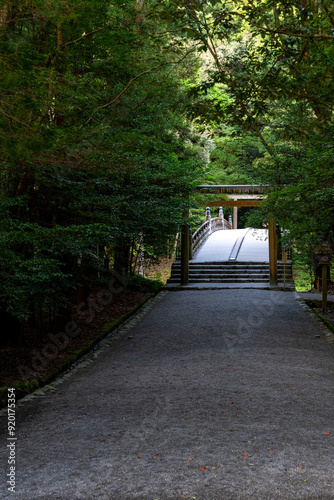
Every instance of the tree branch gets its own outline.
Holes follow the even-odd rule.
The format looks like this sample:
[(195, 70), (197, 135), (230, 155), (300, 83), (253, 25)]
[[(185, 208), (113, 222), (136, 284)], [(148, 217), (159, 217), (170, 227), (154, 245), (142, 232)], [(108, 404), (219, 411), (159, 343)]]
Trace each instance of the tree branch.
[[(88, 124), (91, 120), (95, 113), (99, 110), (108, 107), (117, 101), (129, 88), (134, 82), (146, 74), (148, 74), (157, 69), (161, 68), (165, 66), (174, 64), (175, 65), (179, 64), (183, 60), (192, 52), (195, 50), (193, 48), (192, 50), (188, 51), (182, 58), (175, 62), (168, 62), (161, 64), (155, 66), (149, 69), (144, 71), (135, 77), (131, 79), (123, 90), (114, 98), (109, 102), (96, 108), (88, 119), (85, 123)], [(81, 127), (83, 126), (82, 124)]]
[(65, 47), (74, 43), (76, 43), (81, 40), (84, 39), (89, 36), (98, 32), (100, 32), (108, 28), (109, 26), (109, 22), (106, 26), (99, 28), (86, 34), (85, 32), (82, 36), (75, 40), (68, 42), (64, 44)]
[(270, 155), (271, 156), (273, 156), (273, 150), (266, 140), (265, 139), (262, 134), (259, 127), (256, 123), (252, 123), (254, 124), (251, 124), (251, 128), (255, 131), (256, 134)]
[(4, 20), (0, 20), (0, 25), (3, 24), (7, 24), (19, 21), (35, 20), (44, 19), (47, 17), (45, 16), (38, 15), (40, 16), (36, 16), (25, 18), (16, 18), (8, 20), (9, 21)]
[(272, 33), (280, 35), (285, 35), (298, 38), (298, 37), (303, 38), (317, 38), (334, 39), (334, 35), (322, 34), (324, 33), (316, 34), (317, 33), (312, 34), (292, 33), (285, 30), (281, 31), (268, 28), (264, 28), (253, 23), (250, 23), (261, 31)]
[[(240, 17), (245, 20), (251, 25), (262, 31), (267, 32), (274, 33), (274, 34), (291, 36), (295, 37), (308, 38), (317, 38), (334, 39), (334, 35), (331, 35), (322, 33), (318, 34), (316, 33), (312, 34), (294, 33), (284, 30), (271, 29), (268, 27), (265, 28), (256, 24), (248, 19), (246, 15), (240, 12), (234, 11), (229, 11), (228, 14), (234, 15)], [(330, 15), (327, 11), (328, 16)], [(331, 22), (332, 20), (334, 18), (331, 18)]]
[(30, 130), (34, 132), (35, 132), (35, 130), (27, 124), (21, 121), (14, 116), (7, 114), (0, 106), (0, 112), (2, 112), (6, 117), (11, 119), (25, 126)]

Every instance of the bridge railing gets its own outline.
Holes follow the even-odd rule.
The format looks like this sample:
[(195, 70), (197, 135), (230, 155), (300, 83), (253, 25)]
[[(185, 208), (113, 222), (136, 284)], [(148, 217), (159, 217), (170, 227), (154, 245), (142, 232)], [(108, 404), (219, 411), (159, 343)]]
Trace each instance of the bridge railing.
[(218, 230), (232, 229), (231, 223), (226, 220), (219, 217), (214, 218), (210, 218), (203, 223), (192, 235), (192, 254), (196, 254), (195, 253), (208, 237), (209, 235)]

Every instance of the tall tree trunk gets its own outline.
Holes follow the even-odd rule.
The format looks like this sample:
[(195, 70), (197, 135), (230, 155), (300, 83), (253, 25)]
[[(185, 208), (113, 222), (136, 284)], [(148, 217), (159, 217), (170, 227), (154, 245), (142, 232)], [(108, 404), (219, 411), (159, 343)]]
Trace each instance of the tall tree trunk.
[(135, 32), (138, 33), (139, 33), (140, 29), (140, 25), (142, 25), (145, 19), (145, 0), (136, 0), (136, 12), (137, 10), (136, 19), (136, 23)]
[(9, 16), (9, 10), (8, 5), (3, 5), (0, 9), (0, 28), (4, 27)]
[(126, 237), (122, 237), (124, 238), (120, 238), (116, 245), (115, 249), (114, 260), (114, 270), (118, 272), (119, 274), (124, 275), (128, 274), (129, 269), (130, 251), (131, 247), (131, 243), (130, 238)]

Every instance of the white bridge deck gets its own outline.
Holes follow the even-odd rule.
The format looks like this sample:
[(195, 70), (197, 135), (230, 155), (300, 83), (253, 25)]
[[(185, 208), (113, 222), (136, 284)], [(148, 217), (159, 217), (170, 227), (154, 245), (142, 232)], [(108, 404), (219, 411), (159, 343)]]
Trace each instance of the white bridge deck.
[(193, 257), (192, 262), (222, 262), (226, 261), (247, 262), (269, 262), (268, 230), (264, 229), (258, 229), (248, 228), (246, 229), (222, 230), (213, 232), (199, 249)]

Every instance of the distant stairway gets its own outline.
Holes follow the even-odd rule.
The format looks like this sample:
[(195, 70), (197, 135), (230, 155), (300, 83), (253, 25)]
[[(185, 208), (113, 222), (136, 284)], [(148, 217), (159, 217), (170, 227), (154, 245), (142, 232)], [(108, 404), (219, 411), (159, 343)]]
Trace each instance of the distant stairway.
[[(269, 266), (268, 262), (205, 262), (203, 263), (189, 262), (189, 284), (204, 283), (233, 283), (237, 284), (258, 283), (269, 284)], [(181, 264), (179, 260), (173, 263), (170, 279), (167, 282), (168, 285), (172, 285), (180, 284), (180, 278)], [(285, 281), (290, 287), (293, 282), (292, 277), (292, 271), (291, 264), (286, 264), (285, 269)], [(284, 265), (278, 262), (278, 283), (283, 285), (284, 277)]]

